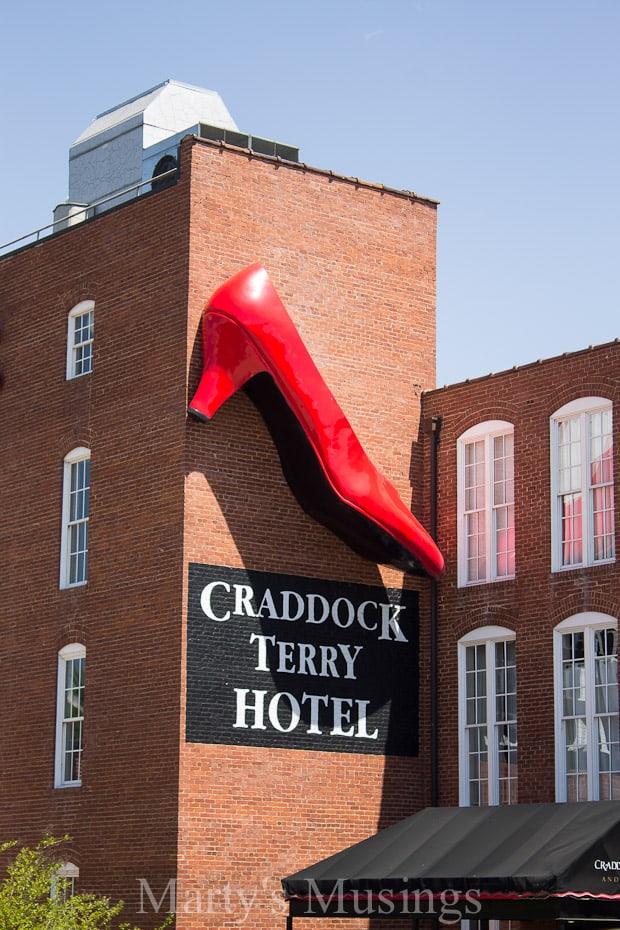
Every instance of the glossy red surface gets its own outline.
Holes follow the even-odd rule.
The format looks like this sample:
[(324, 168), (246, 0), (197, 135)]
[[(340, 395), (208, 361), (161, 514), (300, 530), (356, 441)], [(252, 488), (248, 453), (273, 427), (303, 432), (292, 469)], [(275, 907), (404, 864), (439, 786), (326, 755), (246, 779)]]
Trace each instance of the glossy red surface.
[[(394, 487), (371, 463), (349, 423), (317, 369), (263, 267), (256, 263), (236, 275), (215, 292), (204, 312), (202, 324), (203, 372), (199, 386), (189, 406), (190, 411), (202, 419), (210, 419), (225, 400), (261, 371), (269, 374), (302, 428), (333, 494), (345, 505), (379, 528), (412, 556), (412, 564), (417, 563), (431, 576), (438, 577), (444, 570), (443, 559), (434, 541), (403, 503)], [(352, 532), (343, 525), (349, 522), (345, 515), (342, 519), (342, 539)], [(402, 565), (404, 561), (386, 557), (384, 561)], [(338, 530), (332, 517), (329, 528)]]

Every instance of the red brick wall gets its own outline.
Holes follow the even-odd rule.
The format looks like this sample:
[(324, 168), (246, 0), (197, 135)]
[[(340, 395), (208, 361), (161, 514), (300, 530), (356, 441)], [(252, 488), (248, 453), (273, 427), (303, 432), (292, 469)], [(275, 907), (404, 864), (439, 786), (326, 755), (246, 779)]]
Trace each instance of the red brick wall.
[[(160, 879), (174, 873), (176, 852), (179, 689), (181, 636), (183, 485), (181, 456), (185, 410), (184, 370), (187, 285), (187, 228), (183, 185), (125, 207), (0, 261), (3, 389), (0, 393), (0, 421), (2, 425), (1, 496), (3, 708), (1, 837), (34, 842), (46, 831), (72, 836), (68, 858), (81, 868), (78, 887), (137, 901), (139, 875)], [(61, 789), (53, 788), (57, 658), (59, 648), (75, 640), (87, 646), (83, 786)], [(90, 568), (87, 585), (59, 591), (59, 555), (63, 457), (79, 444), (91, 448)], [(96, 301), (94, 372), (75, 380), (65, 381), (67, 314), (84, 298)]]
[[(620, 420), (620, 343), (616, 342), (427, 393), (423, 399), (423, 416), (442, 416), (439, 456), (438, 540), (447, 561), (447, 572), (440, 584), (439, 630), (440, 770), (440, 804), (458, 804), (457, 649), (458, 639), (480, 626), (496, 624), (508, 627), (516, 632), (518, 705), (519, 803), (554, 801), (555, 780), (552, 629), (562, 620), (581, 611), (598, 611), (620, 618), (620, 582), (616, 564), (558, 572), (551, 572), (550, 430), (549, 418), (560, 406), (584, 396), (602, 396), (614, 402), (615, 474), (617, 479)], [(514, 423), (516, 579), (462, 588), (457, 587), (457, 523), (456, 452), (458, 436), (471, 427), (491, 418)]]
[[(412, 442), (418, 438), (420, 389), (434, 383), (435, 319), (435, 205), (358, 185), (301, 167), (289, 167), (197, 142), (191, 149), (192, 177), (189, 320), (190, 390), (197, 386), (201, 354), (195, 340), (205, 299), (229, 276), (254, 261), (262, 261), (319, 368), (374, 463), (386, 473), (419, 515), (427, 490), (411, 480)], [(428, 799), (428, 735), (423, 718), (418, 759), (229, 746), (187, 745), (181, 757), (179, 892), (191, 911), (193, 891), (201, 893), (203, 915), (185, 914), (176, 919), (182, 928), (234, 925), (246, 915), (237, 895), (244, 891), (254, 902), (243, 926), (256, 927), (282, 922), (279, 879), (425, 805)], [(367, 563), (301, 510), (283, 479), (275, 449), (261, 419), (246, 397), (238, 394), (226, 403), (209, 424), (187, 421), (186, 560), (375, 585), (402, 585), (402, 574)], [(425, 675), (427, 655), (427, 583), (408, 579), (404, 583), (422, 590), (420, 672)], [(233, 899), (228, 910), (223, 889), (228, 883)]]
[[(189, 928), (240, 923), (246, 912), (239, 892), (255, 895), (246, 927), (279, 921), (279, 878), (423, 806), (428, 801), (427, 581), (404, 580), (421, 594), (421, 673), (420, 753), (417, 759), (184, 744), (184, 627), (188, 565), (191, 561), (398, 587), (402, 574), (366, 563), (302, 512), (285, 484), (270, 437), (245, 395), (232, 398), (208, 426), (186, 418), (186, 394), (196, 386), (201, 366), (197, 335), (202, 306), (215, 286), (255, 259), (264, 262), (315, 360), (371, 457), (427, 522), (425, 481), (412, 480), (421, 461), (417, 445), (420, 391), (434, 385), (435, 317), (435, 204), (189, 140), (185, 142), (178, 185), (0, 260), (0, 363), (5, 385), (0, 394), (3, 580), (2, 591), (3, 707), (12, 724), (3, 737), (1, 835), (33, 843), (45, 830), (72, 835), (69, 858), (80, 866), (80, 887), (128, 900), (128, 917), (147, 927), (159, 921), (170, 900), (163, 893), (176, 874), (178, 820), (178, 925)], [(54, 735), (57, 652), (76, 639), (87, 647), (85, 751), (82, 788), (53, 789)], [(90, 569), (86, 587), (58, 590), (62, 458), (79, 444), (91, 448)], [(96, 301), (95, 370), (81, 379), (65, 382), (67, 313), (84, 298)], [(162, 904), (158, 915), (143, 897), (146, 913), (139, 914), (141, 876)]]

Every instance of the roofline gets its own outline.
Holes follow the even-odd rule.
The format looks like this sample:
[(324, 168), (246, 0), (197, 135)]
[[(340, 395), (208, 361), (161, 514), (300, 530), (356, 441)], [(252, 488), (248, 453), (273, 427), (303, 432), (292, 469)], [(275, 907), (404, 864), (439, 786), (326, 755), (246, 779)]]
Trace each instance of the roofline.
[(516, 365), (511, 368), (496, 372), (490, 372), (484, 375), (473, 378), (468, 378), (461, 381), (443, 385), (443, 386), (427, 390), (422, 392), (425, 397), (442, 392), (447, 389), (460, 386), (478, 383), (498, 377), (507, 375), (566, 359), (570, 359), (580, 355), (614, 346), (620, 344), (620, 336), (607, 342), (589, 346), (582, 349), (572, 351), (568, 351), (558, 355), (543, 359), (539, 359), (533, 362)]
[(413, 201), (426, 203), (433, 206), (439, 205), (440, 201), (435, 199), (423, 196), (411, 191), (403, 190), (376, 183), (366, 181), (359, 178), (342, 175), (331, 170), (318, 168), (303, 162), (294, 162), (275, 156), (258, 153), (250, 149), (239, 147), (223, 141), (208, 140), (196, 135), (185, 136), (201, 144), (243, 155), (250, 158), (278, 164), (288, 168), (329, 178), (354, 185), (359, 188), (371, 189), (381, 193), (386, 193), (404, 198)]
[(157, 90), (162, 88), (168, 84), (173, 82), (169, 78), (150, 88), (149, 89), (138, 94), (97, 114), (93, 122), (105, 116), (109, 115), (115, 111), (127, 106), (136, 101), (153, 93)]
[(218, 92), (195, 85), (168, 78), (144, 91), (135, 95), (128, 99), (107, 109), (95, 116), (93, 122), (137, 101), (152, 94), (168, 85), (172, 85), (203, 93), (221, 97)]

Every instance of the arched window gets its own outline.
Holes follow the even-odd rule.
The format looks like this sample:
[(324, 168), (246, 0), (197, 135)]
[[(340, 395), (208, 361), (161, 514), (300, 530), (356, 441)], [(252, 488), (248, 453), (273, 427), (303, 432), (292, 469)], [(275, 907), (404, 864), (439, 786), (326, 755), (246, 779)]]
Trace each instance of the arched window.
[(90, 498), (90, 451), (84, 447), (77, 447), (64, 458), (63, 477), (62, 519), (60, 582), (61, 589), (87, 583), (89, 510)]
[(84, 646), (78, 643), (71, 643), (59, 651), (58, 660), (55, 772), (55, 788), (81, 786), (81, 776), (83, 739), (86, 651)]
[(66, 375), (67, 380), (82, 376), (91, 372), (93, 365), (94, 317), (95, 304), (91, 299), (79, 303), (69, 312), (68, 321)]
[(480, 806), (517, 803), (517, 692), (515, 634), (509, 629), (498, 626), (487, 626), (472, 631), (460, 640), (458, 646), (459, 688), (459, 786), (460, 804), (464, 806)]
[(594, 612), (586, 612), (567, 618), (555, 628), (554, 637), (556, 751), (556, 800), (561, 801), (575, 801), (620, 799), (620, 756), (617, 659), (617, 620), (605, 614)]
[(458, 481), (457, 486), (458, 528), (458, 568), (459, 586), (492, 582), (514, 577), (515, 571), (514, 514), (514, 430), (512, 424), (504, 421), (488, 421), (471, 428), (459, 437), (457, 448)]
[(58, 880), (53, 884), (52, 895), (60, 895), (63, 901), (74, 895), (76, 888), (76, 884), (79, 877), (79, 867), (73, 863), (69, 862), (65, 862), (58, 867), (56, 875)]
[(612, 406), (610, 401), (599, 397), (585, 397), (567, 404), (553, 414), (551, 422), (552, 524), (552, 567), (555, 571), (613, 561), (615, 554)]
[[(170, 154), (167, 154), (158, 160), (153, 171), (153, 179), (151, 187), (154, 192), (160, 191), (174, 184), (176, 180), (176, 174), (167, 174), (177, 168), (177, 161), (175, 157)], [(159, 179), (161, 175), (167, 175), (169, 176)]]

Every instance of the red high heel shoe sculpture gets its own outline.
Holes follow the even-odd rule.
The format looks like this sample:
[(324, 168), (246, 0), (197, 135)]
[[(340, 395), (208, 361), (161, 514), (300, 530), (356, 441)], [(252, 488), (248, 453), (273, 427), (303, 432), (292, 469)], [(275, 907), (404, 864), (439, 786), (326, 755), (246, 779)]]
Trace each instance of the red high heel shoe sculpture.
[(255, 264), (236, 275), (216, 291), (204, 312), (202, 321), (203, 375), (188, 410), (201, 420), (208, 420), (235, 391), (243, 387), (260, 411), (276, 443), (285, 477), (303, 509), (335, 533), (357, 553), (373, 561), (393, 565), (408, 572), (439, 577), (445, 565), (436, 544), (401, 501), (394, 487), (372, 465), (343, 413), (314, 364), (262, 265)]

